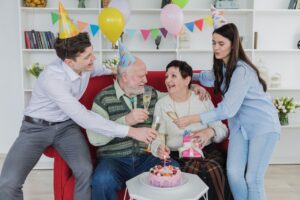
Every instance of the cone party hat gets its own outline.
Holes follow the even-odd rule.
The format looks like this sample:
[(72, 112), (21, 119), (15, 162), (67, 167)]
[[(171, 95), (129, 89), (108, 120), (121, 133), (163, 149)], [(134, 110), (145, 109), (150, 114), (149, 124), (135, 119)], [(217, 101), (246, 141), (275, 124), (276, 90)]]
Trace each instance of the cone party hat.
[(77, 28), (70, 19), (67, 12), (64, 8), (61, 2), (59, 2), (59, 12), (60, 16), (59, 21), (59, 38), (62, 39), (66, 39), (72, 37), (73, 37), (79, 34), (79, 32)]
[(121, 42), (119, 42), (119, 53), (120, 61), (119, 66), (123, 68), (127, 67), (131, 65), (136, 61), (135, 57), (131, 54)]
[(224, 14), (223, 12), (218, 10), (212, 5), (211, 6), (211, 10), (212, 14), (213, 24), (214, 29), (217, 29), (221, 27), (226, 24), (228, 24), (227, 20), (224, 18)]

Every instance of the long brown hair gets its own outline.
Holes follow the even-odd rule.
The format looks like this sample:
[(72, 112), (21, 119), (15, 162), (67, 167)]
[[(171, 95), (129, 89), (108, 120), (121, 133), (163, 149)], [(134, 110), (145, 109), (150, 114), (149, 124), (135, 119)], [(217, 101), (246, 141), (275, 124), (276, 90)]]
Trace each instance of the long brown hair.
[[(229, 23), (219, 28), (214, 30), (213, 34), (216, 33), (230, 40), (231, 42), (231, 51), (230, 53), (228, 62), (226, 66), (226, 70), (225, 77), (223, 75), (223, 66), (224, 64), (222, 59), (217, 59), (214, 54), (213, 68), (214, 74), (215, 75), (214, 90), (215, 94), (219, 94), (220, 92), (223, 96), (226, 93), (229, 87), (231, 79), (233, 73), (236, 68), (238, 60), (242, 60), (246, 63), (252, 68), (254, 69), (258, 77), (259, 81), (262, 85), (263, 86), (263, 90), (266, 91), (267, 90), (267, 86), (265, 81), (261, 78), (258, 70), (255, 66), (250, 60), (247, 56), (242, 46), (240, 39), (238, 30), (235, 24), (231, 23)], [(221, 90), (221, 86), (224, 80), (225, 78), (225, 86), (223, 90)]]

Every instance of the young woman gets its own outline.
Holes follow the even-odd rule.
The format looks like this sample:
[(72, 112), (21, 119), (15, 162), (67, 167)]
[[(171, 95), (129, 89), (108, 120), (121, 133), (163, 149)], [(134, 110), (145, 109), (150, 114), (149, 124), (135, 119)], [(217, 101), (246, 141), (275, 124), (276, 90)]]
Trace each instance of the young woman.
[[(206, 112), (215, 108), (210, 100), (205, 101), (201, 101), (195, 93), (190, 90), (190, 88), (192, 77), (192, 69), (186, 62), (175, 60), (166, 65), (166, 77), (165, 82), (168, 92), (168, 94), (156, 103), (154, 115), (160, 116), (160, 127), (159, 132), (168, 136), (165, 139), (166, 145), (158, 139), (153, 142), (151, 148), (153, 155), (164, 159), (164, 156), (169, 157), (169, 154), (174, 159), (180, 163), (182, 171), (197, 174), (209, 187), (209, 199), (220, 200), (231, 200), (232, 198), (226, 175), (225, 165), (226, 163), (226, 156), (221, 151), (217, 149), (214, 143), (220, 143), (227, 135), (227, 127), (220, 121), (212, 122), (204, 125), (197, 122), (189, 125), (184, 129), (179, 129), (168, 114), (168, 112), (176, 113), (178, 117), (186, 115), (196, 114), (200, 112)], [(182, 158), (183, 152), (189, 148), (187, 143), (183, 143), (184, 138), (184, 134), (188, 134), (190, 131), (194, 138), (194, 143), (188, 143), (192, 145), (199, 145), (202, 147), (194, 146), (193, 149), (197, 149), (201, 154), (201, 148), (203, 148), (204, 159), (191, 155), (188, 155), (189, 158)], [(188, 150), (187, 155), (192, 153)], [(196, 155), (197, 152), (192, 152)]]
[(276, 110), (270, 98), (266, 93), (267, 87), (265, 81), (261, 78), (257, 69), (251, 61), (247, 57), (242, 47), (237, 27), (233, 23), (228, 23), (214, 30), (212, 37), (213, 50), (214, 54), (213, 65), (213, 70), (194, 75), (193, 79), (199, 80), (204, 86), (214, 86), (216, 94), (222, 93), (223, 99), (215, 109), (195, 115), (185, 116), (175, 121), (178, 127), (182, 128), (192, 123), (198, 122), (205, 124), (218, 120), (228, 119), (230, 132), (230, 136), (227, 161), (227, 173), (231, 190), (235, 199), (240, 200), (262, 200), (266, 199), (264, 188), (264, 175), (271, 157), (271, 155), (278, 140), (280, 132), (280, 126)]

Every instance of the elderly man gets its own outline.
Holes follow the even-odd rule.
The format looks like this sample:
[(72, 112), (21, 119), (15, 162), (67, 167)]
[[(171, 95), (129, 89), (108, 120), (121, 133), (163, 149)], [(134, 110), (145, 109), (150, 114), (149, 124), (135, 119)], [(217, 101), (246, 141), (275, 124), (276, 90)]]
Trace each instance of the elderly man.
[[(149, 86), (146, 86), (147, 81), (146, 77), (147, 71), (145, 63), (141, 59), (134, 57), (120, 45), (120, 62), (118, 69), (117, 80), (111, 85), (100, 92), (95, 98), (92, 110), (113, 121), (135, 127), (151, 127), (152, 119), (155, 104), (162, 94)], [(117, 191), (125, 186), (125, 182), (135, 176), (150, 169), (154, 165), (162, 163), (160, 159), (153, 156), (149, 152), (145, 151), (147, 144), (128, 137), (126, 138), (109, 138), (97, 135), (89, 131), (87, 133), (90, 141), (93, 145), (98, 146), (97, 155), (97, 165), (92, 180), (92, 199), (96, 200), (117, 199)], [(144, 89), (148, 89), (152, 90), (152, 94), (148, 110), (147, 112), (143, 107), (143, 95)], [(173, 165), (179, 166), (174, 160)]]

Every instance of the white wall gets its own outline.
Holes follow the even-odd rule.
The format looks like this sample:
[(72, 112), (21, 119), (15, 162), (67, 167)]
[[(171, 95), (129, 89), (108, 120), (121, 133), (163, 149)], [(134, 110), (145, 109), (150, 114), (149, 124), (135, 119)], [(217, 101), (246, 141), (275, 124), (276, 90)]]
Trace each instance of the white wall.
[(22, 85), (20, 65), (19, 39), (18, 26), (18, 0), (9, 0), (1, 3), (0, 10), (0, 81), (0, 150), (0, 154), (7, 153), (10, 147), (16, 138), (18, 134), (21, 121), (22, 117), (23, 106), (22, 101)]

